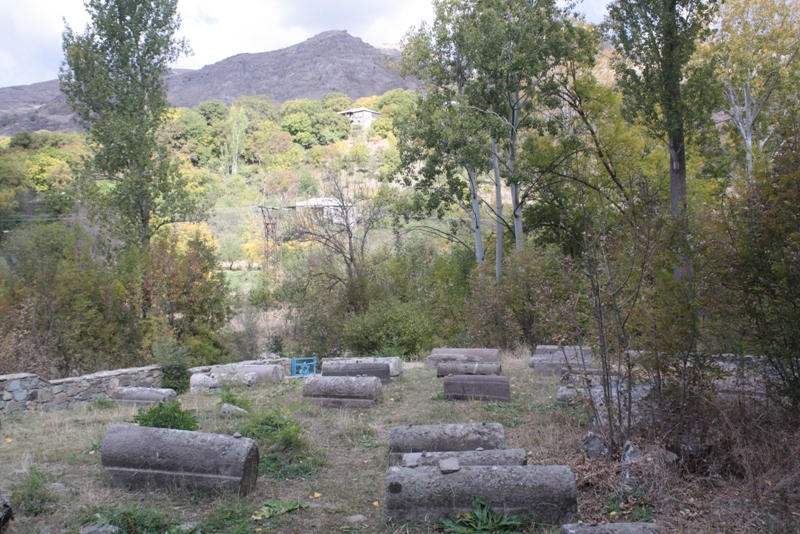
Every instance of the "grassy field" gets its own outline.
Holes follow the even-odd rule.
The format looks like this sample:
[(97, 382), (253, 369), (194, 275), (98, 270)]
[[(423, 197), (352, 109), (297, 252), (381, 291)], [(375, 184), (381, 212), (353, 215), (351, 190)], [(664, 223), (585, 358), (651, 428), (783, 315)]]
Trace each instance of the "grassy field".
[[(284, 454), (278, 441), (270, 448), (262, 446), (261, 455), (273, 457), (272, 470), (259, 477), (257, 489), (246, 498), (210, 493), (196, 495), (167, 492), (131, 492), (109, 487), (104, 479), (99, 450), (100, 439), (111, 424), (130, 421), (136, 411), (101, 403), (82, 409), (52, 413), (24, 413), (4, 418), (0, 432), (0, 491), (14, 501), (16, 518), (8, 532), (44, 534), (79, 531), (80, 526), (109, 517), (128, 517), (134, 532), (147, 523), (158, 533), (184, 525), (184, 532), (258, 532), (307, 533), (311, 532), (424, 533), (437, 531), (435, 524), (397, 522), (386, 518), (383, 507), (385, 473), (388, 466), (388, 431), (394, 425), (497, 421), (505, 426), (507, 447), (525, 448), (531, 464), (571, 464), (576, 472), (579, 490), (579, 512), (582, 520), (614, 518), (656, 519), (670, 531), (701, 532), (737, 532), (724, 527), (726, 517), (710, 523), (702, 515), (681, 517), (676, 508), (698, 510), (684, 502), (709, 500), (685, 489), (676, 506), (654, 507), (644, 504), (644, 496), (615, 493), (618, 479), (613, 462), (586, 460), (581, 449), (581, 438), (588, 428), (582, 410), (555, 405), (557, 378), (534, 376), (523, 359), (505, 355), (503, 372), (511, 378), (513, 400), (510, 404), (441, 401), (441, 381), (418, 365), (406, 370), (403, 379), (385, 387), (383, 404), (377, 409), (360, 411), (320, 409), (302, 399), (302, 381), (295, 381), (227, 392), (255, 412), (281, 417), (300, 430), (300, 439), (290, 442), (291, 453)], [(201, 431), (223, 433), (246, 432), (249, 420), (218, 415), (221, 394), (185, 394), (179, 398), (184, 407), (196, 410)], [(270, 498), (304, 503), (309, 506), (268, 519), (252, 520)], [(353, 524), (345, 518), (361, 513), (367, 520)], [(528, 532), (556, 532), (548, 527), (531, 527)]]

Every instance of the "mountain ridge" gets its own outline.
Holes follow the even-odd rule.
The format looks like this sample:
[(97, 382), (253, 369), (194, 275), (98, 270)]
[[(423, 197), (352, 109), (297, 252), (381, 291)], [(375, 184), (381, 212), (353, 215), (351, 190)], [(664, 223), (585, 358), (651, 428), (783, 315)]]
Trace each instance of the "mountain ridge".
[[(329, 92), (342, 92), (354, 99), (366, 96), (379, 95), (393, 89), (415, 89), (419, 83), (413, 78), (401, 78), (398, 67), (400, 50), (377, 48), (342, 30), (330, 30), (285, 48), (266, 52), (237, 54), (197, 70), (175, 69), (168, 76), (168, 100), (175, 107), (193, 107), (206, 100), (219, 100), (229, 104), (240, 96), (267, 95), (276, 103), (302, 98), (317, 99)], [(81, 130), (58, 85), (58, 79), (33, 84), (0, 88), (0, 135), (12, 135), (20, 131), (34, 131), (44, 129), (64, 132)]]

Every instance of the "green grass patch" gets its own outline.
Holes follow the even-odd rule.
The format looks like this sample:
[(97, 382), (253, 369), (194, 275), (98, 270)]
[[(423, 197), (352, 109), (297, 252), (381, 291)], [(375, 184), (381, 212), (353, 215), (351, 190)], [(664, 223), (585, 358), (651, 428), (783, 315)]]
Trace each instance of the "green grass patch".
[(643, 493), (640, 488), (635, 488), (629, 491), (624, 491), (619, 495), (611, 498), (600, 512), (615, 520), (623, 518), (627, 521), (638, 522), (649, 522), (654, 520), (653, 513), (653, 507), (649, 503), (645, 502)]
[(318, 470), (323, 464), (320, 460), (313, 457), (306, 441), (302, 435), (300, 425), (290, 418), (287, 414), (275, 411), (264, 414), (257, 414), (247, 419), (239, 430), (242, 435), (254, 439), (259, 445), (261, 452), (259, 464), (259, 474), (268, 474), (277, 479), (314, 478), (318, 477)]
[(249, 400), (242, 396), (229, 390), (225, 390), (221, 393), (220, 400), (220, 405), (225, 404), (230, 404), (238, 407), (251, 412), (252, 407)]
[(28, 471), (27, 475), (19, 482), (12, 485), (11, 501), (13, 510), (27, 516), (36, 516), (44, 512), (47, 508), (49, 504), (56, 502), (56, 498), (48, 489), (48, 485), (55, 480), (54, 476), (50, 473), (39, 471), (35, 467), (31, 467)]
[(100, 397), (94, 399), (87, 405), (87, 409), (91, 411), (101, 411), (108, 410), (115, 407), (116, 403), (111, 399)]
[(202, 522), (194, 531), (190, 531), (198, 534), (219, 533), (242, 534), (254, 532), (251, 527), (253, 521), (251, 518), (253, 511), (253, 506), (251, 500), (241, 500), (237, 499), (220, 504), (213, 510), (207, 514)]
[(156, 510), (135, 505), (131, 505), (120, 508), (102, 508), (95, 510), (92, 514), (87, 514), (88, 524), (102, 525), (109, 524), (117, 527), (121, 530), (121, 534), (161, 534), (169, 531), (176, 523), (173, 519), (161, 512)]

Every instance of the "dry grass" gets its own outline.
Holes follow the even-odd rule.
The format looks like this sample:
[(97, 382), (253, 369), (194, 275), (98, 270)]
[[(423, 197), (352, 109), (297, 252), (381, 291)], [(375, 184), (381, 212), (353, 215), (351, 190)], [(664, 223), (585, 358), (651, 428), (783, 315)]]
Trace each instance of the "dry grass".
[[(154, 494), (129, 492), (112, 488), (105, 483), (97, 447), (109, 425), (130, 420), (135, 413), (131, 408), (83, 409), (53, 413), (26, 413), (5, 418), (0, 433), (0, 491), (9, 496), (13, 484), (23, 478), (30, 466), (53, 474), (57, 480), (75, 489), (74, 493), (63, 495), (42, 514), (30, 518), (18, 513), (9, 533), (76, 532), (97, 507), (121, 507), (133, 504), (154, 508), (181, 522), (203, 521), (212, 510), (223, 507), (254, 511), (269, 498), (303, 501), (311, 506), (252, 526), (279, 533), (344, 532), (415, 534), (435, 532), (435, 524), (400, 523), (387, 519), (383, 510), (384, 478), (388, 463), (388, 431), (394, 425), (469, 422), (499, 422), (505, 425), (507, 446), (526, 448), (531, 464), (572, 464), (578, 478), (580, 515), (584, 519), (608, 519), (606, 504), (618, 494), (617, 466), (604, 460), (587, 461), (580, 449), (587, 419), (579, 410), (555, 405), (557, 379), (533, 376), (522, 357), (505, 356), (503, 372), (511, 378), (513, 397), (511, 404), (453, 403), (437, 399), (442, 384), (433, 374), (417, 367), (407, 370), (403, 379), (386, 387), (383, 404), (377, 409), (360, 411), (322, 410), (302, 399), (302, 382), (294, 381), (238, 392), (250, 401), (254, 411), (282, 410), (300, 424), (311, 452), (325, 463), (316, 478), (284, 480), (261, 476), (256, 491), (245, 499), (215, 494), (193, 495), (165, 492)], [(797, 493), (797, 471), (770, 474), (769, 487), (762, 479), (759, 506), (753, 505), (752, 481), (732, 476), (724, 481), (719, 475), (685, 478), (680, 466), (663, 464), (656, 451), (644, 450), (654, 460), (644, 463), (637, 475), (643, 488), (642, 503), (652, 507), (652, 513), (667, 532), (791, 532), (784, 528), (786, 513), (771, 509), (768, 500)], [(232, 433), (240, 422), (217, 414), (219, 395), (182, 395), (183, 406), (198, 411), (201, 431)], [(346, 515), (363, 514), (368, 519), (360, 525), (347, 524)], [(765, 465), (780, 466), (771, 455)], [(742, 521), (742, 513), (747, 512), (748, 521)], [(740, 526), (732, 531), (727, 524)]]

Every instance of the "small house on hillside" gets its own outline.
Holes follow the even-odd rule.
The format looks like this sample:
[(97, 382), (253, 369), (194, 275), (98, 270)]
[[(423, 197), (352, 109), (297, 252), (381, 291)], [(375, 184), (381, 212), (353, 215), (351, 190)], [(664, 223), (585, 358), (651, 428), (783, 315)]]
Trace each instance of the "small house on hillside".
[(349, 118), (351, 122), (351, 125), (357, 125), (364, 129), (368, 128), (377, 118), (381, 113), (362, 107), (339, 112), (339, 114), (343, 115)]
[(320, 222), (328, 222), (339, 225), (343, 225), (347, 224), (351, 225), (355, 225), (356, 210), (354, 204), (346, 204), (334, 198), (323, 197), (321, 198), (313, 198), (306, 201), (296, 202), (295, 209), (298, 213), (313, 217), (316, 220)]

